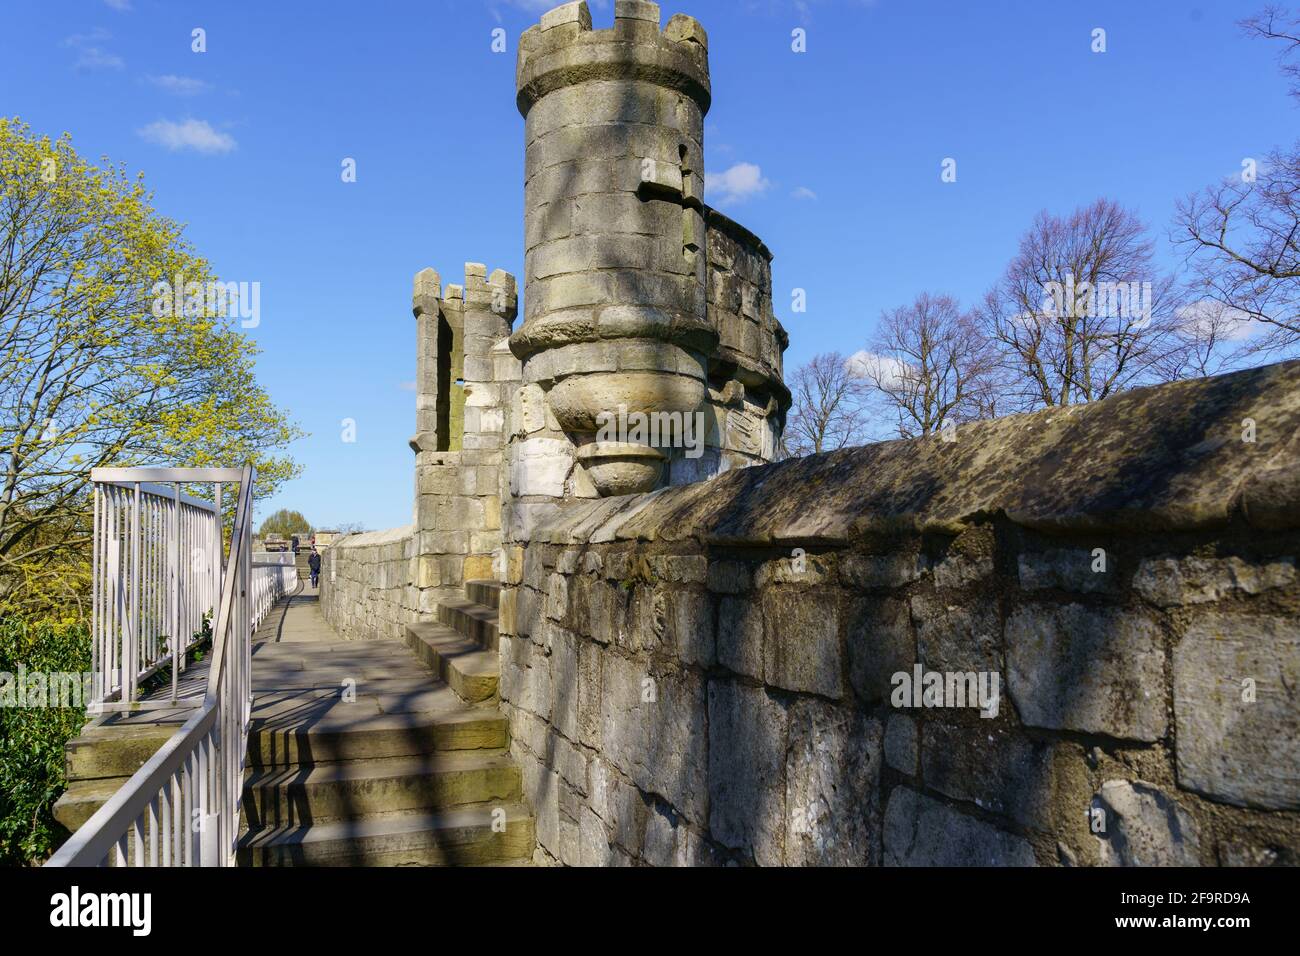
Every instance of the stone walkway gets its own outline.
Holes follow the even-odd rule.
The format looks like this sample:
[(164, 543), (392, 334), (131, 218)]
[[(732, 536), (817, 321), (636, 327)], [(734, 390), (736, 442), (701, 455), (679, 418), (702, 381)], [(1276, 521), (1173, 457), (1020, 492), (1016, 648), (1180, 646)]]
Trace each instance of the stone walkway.
[(319, 605), (319, 589), (312, 587), (308, 581), (301, 581), (297, 592), (275, 605), (268, 613), (253, 638), (255, 644), (259, 642), (281, 643), (311, 641), (339, 641), (340, 639), (323, 617)]
[[(496, 683), (467, 699), (456, 688), (480, 690), (461, 673), (484, 652), (470, 634), (495, 630), (495, 589), (479, 596), (494, 603), (492, 608), (461, 600), (465, 613), (451, 611), (463, 630), (426, 624), (420, 655), (404, 640), (343, 641), (321, 616), (318, 591), (304, 582), (270, 611), (252, 639), (252, 702), (238, 859), (243, 865), (426, 865), (528, 863), (535, 847), (534, 821), (522, 798), (522, 776), (508, 754), (508, 724), (496, 706)], [(55, 813), (70, 830), (87, 820), (170, 735), (192, 710), (112, 714), (88, 728), (68, 747), (71, 784)], [(202, 694), (209, 664), (206, 660), (186, 669), (181, 693)], [(429, 640), (438, 647), (431, 668)], [(449, 683), (440, 672), (458, 677)]]

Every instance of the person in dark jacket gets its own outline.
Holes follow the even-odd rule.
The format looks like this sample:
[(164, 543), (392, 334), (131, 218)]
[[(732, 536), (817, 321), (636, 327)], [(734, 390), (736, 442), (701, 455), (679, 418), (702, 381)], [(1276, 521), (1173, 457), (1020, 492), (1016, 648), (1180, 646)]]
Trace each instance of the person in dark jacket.
[(321, 557), (314, 546), (308, 560), (309, 570), (310, 568), (311, 586), (314, 588), (318, 586), (318, 582), (321, 563)]
[(299, 538), (297, 535), (293, 535), (291, 539), (291, 545), (292, 551), (295, 556), (299, 553), (300, 545)]

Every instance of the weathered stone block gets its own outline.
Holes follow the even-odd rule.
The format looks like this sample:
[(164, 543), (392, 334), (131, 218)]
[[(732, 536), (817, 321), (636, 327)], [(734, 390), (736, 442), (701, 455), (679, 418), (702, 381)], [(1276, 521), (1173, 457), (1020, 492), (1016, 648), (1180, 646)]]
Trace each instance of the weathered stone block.
[(1134, 587), (1149, 601), (1161, 607), (1192, 605), (1217, 601), (1235, 592), (1253, 595), (1267, 590), (1294, 586), (1297, 580), (1294, 558), (1258, 563), (1249, 562), (1235, 556), (1224, 558), (1202, 558), (1198, 557), (1147, 559), (1140, 563), (1133, 580)]
[(617, 865), (616, 860), (617, 855), (611, 846), (608, 833), (602, 820), (588, 806), (580, 809), (579, 825), (580, 837), (580, 865), (587, 867), (601, 867)]
[(951, 603), (934, 595), (918, 594), (911, 599), (911, 613), (916, 628), (919, 659), (928, 669), (946, 671), (1001, 672), (1002, 658), (999, 639), (1001, 630), (999, 614), (995, 598), (980, 596), (958, 603)]
[(709, 828), (714, 839), (731, 848), (751, 852), (759, 865), (780, 865), (783, 859), (786, 825), (785, 802), (785, 763), (789, 716), (784, 705), (768, 695), (766, 691), (725, 680), (714, 680), (709, 683), (708, 706), (708, 752)]
[(1300, 670), (1300, 625), (1294, 617), (1233, 615), (1213, 612), (1194, 617), (1173, 653), (1173, 678), (1179, 784), (1214, 798), (1235, 804), (1269, 809), (1294, 809), (1300, 806)]
[(1167, 726), (1164, 653), (1159, 627), (1143, 614), (1113, 609), (1097, 609), (1075, 604), (1062, 606), (1038, 605), (1018, 608), (1008, 619), (1006, 630), (1008, 688), (1025, 725), (1099, 733), (1123, 739), (1154, 741), (1164, 736)]
[(670, 590), (667, 595), (668, 605), (668, 626), (672, 631), (671, 640), (680, 661), (706, 668), (712, 666), (715, 659), (715, 638), (713, 601), (709, 594), (701, 590), (683, 588)]
[(549, 658), (535, 645), (524, 639), (518, 639), (511, 642), (515, 663), (521, 667), (517, 697), (518, 706), (548, 721), (552, 711), (553, 693)]
[(839, 562), (839, 572), (842, 582), (848, 586), (859, 589), (886, 588), (896, 588), (919, 579), (925, 571), (924, 556), (917, 554), (907, 555), (892, 554), (888, 555), (844, 555)]
[(557, 498), (563, 496), (565, 480), (572, 466), (572, 446), (566, 441), (547, 438), (531, 438), (513, 445), (510, 466), (510, 494), (517, 496), (538, 495)]
[[(494, 577), (493, 568), (493, 555), (489, 553), (480, 553), (467, 556), (463, 563), (460, 581), (475, 580), (489, 580)], [(487, 550), (491, 545), (490, 541), (475, 540), (476, 536), (472, 536), (471, 545), (475, 550)]]
[(884, 753), (887, 764), (894, 769), (910, 776), (915, 776), (918, 769), (918, 733), (915, 719), (902, 714), (894, 714), (889, 717), (885, 732), (884, 743)]
[(719, 604), (717, 646), (717, 658), (719, 663), (734, 672), (761, 680), (763, 675), (763, 619), (761, 601), (738, 597), (723, 597)]
[(837, 707), (818, 700), (799, 700), (790, 709), (786, 771), (784, 865), (815, 866), (856, 866), (877, 864), (880, 858), (881, 836), (878, 799), (881, 758), (881, 730), (879, 722), (854, 709)]
[(617, 772), (604, 759), (594, 758), (588, 762), (588, 785), (587, 790), (590, 807), (608, 826), (614, 843), (630, 854), (635, 855), (641, 851), (642, 843), (643, 821), (647, 812), (645, 802), (637, 789), (622, 779)]
[(1105, 782), (1093, 801), (1093, 807), (1104, 810), (1105, 832), (1096, 833), (1101, 864), (1107, 866), (1200, 866), (1200, 839), (1195, 820), (1176, 800), (1155, 786), (1141, 781), (1111, 780)]
[(689, 673), (651, 675), (643, 664), (609, 652), (603, 656), (602, 683), (601, 728), (604, 757), (643, 790), (661, 795), (694, 821), (703, 822), (707, 800), (705, 704), (704, 683)]
[(706, 580), (708, 589), (716, 593), (729, 594), (738, 594), (750, 589), (750, 577), (748, 566), (742, 562), (722, 560), (710, 562), (707, 569)]
[(900, 785), (890, 794), (884, 817), (884, 864), (892, 866), (1032, 866), (1036, 864), (1032, 846), (1023, 838), (1000, 830), (985, 822), (961, 813), (930, 797)]
[(578, 673), (578, 739), (582, 744), (600, 750), (601, 743), (602, 652), (598, 646), (582, 640), (579, 644)]
[(698, 833), (684, 822), (681, 817), (656, 806), (648, 809), (643, 849), (644, 861), (653, 866), (707, 866), (713, 863), (711, 852)]
[(762, 601), (764, 619), (763, 672), (766, 683), (789, 690), (817, 693), (835, 700), (842, 696), (842, 653), (840, 633), (839, 596), (836, 592), (816, 591), (799, 591), (785, 588), (765, 591)]
[(672, 583), (701, 584), (705, 582), (708, 563), (703, 555), (655, 555), (650, 557), (649, 564), (652, 571), (658, 579)]
[(438, 562), (436, 556), (422, 555), (417, 560), (417, 572), (415, 578), (415, 583), (418, 588), (429, 588), (441, 586), (441, 576)]
[(539, 759), (522, 750), (516, 749), (511, 752), (520, 766), (524, 794), (534, 814), (537, 838), (539, 843), (554, 855), (558, 856), (560, 835), (559, 814), (559, 790), (561, 785), (557, 773), (546, 768)]
[(1096, 556), (1088, 549), (1072, 548), (1023, 553), (1018, 556), (1018, 575), (1021, 588), (1025, 590), (1057, 589), (1088, 593), (1110, 592), (1117, 590), (1119, 581), (1109, 558)]
[(568, 613), (569, 597), (568, 579), (562, 574), (554, 573), (548, 578), (547, 589), (546, 616), (557, 621), (564, 621)]
[[(1056, 785), (1053, 775), (1053, 746), (1010, 733), (990, 722), (987, 730), (965, 724), (953, 725), (927, 718), (922, 729), (921, 761), (922, 773), (926, 786), (956, 800), (968, 802), (1014, 821), (1022, 826), (1051, 829), (1051, 811)], [(1085, 791), (1073, 802), (1076, 808), (1085, 805), (1088, 795)]]
[(794, 557), (777, 559), (764, 562), (757, 567), (754, 574), (754, 587), (759, 590), (770, 584), (790, 584), (810, 587), (835, 582), (835, 559), (830, 556), (797, 553)]
[(549, 626), (546, 630), (551, 653), (550, 666), (552, 682), (553, 707), (551, 717), (553, 723), (558, 731), (571, 740), (579, 740), (579, 642), (576, 637), (558, 626)]
[(991, 555), (981, 555), (975, 556), (958, 553), (951, 553), (934, 566), (934, 580), (937, 587), (954, 589), (968, 586), (992, 576), (994, 569), (994, 563)]
[(851, 601), (846, 636), (850, 680), (855, 692), (863, 702), (873, 704), (888, 699), (892, 688), (892, 675), (901, 671), (910, 672), (917, 657), (907, 606), (902, 602), (888, 599), (862, 598)]

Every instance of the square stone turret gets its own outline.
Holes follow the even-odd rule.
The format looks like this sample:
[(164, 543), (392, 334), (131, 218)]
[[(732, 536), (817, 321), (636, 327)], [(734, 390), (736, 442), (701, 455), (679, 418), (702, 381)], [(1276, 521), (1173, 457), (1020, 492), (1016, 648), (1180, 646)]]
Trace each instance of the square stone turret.
[(506, 413), (519, 381), (519, 364), (506, 345), (518, 307), (515, 278), (500, 268), (489, 274), (483, 263), (465, 263), (464, 284), (442, 285), (439, 274), (431, 268), (416, 273), (412, 308), (417, 320), (417, 433), (410, 443), (416, 454), (416, 587), (423, 589), (454, 587), (469, 579), (490, 578), (501, 553), (501, 520)]

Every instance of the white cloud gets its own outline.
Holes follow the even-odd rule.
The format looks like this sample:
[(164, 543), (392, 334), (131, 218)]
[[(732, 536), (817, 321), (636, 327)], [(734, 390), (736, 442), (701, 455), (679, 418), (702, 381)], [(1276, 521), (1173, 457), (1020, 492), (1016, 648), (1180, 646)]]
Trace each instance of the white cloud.
[(96, 28), (89, 33), (72, 35), (64, 39), (62, 45), (77, 50), (78, 56), (73, 68), (79, 71), (89, 71), (109, 69), (122, 69), (126, 63), (122, 58), (104, 49), (102, 44), (112, 37), (104, 28)]
[(172, 151), (191, 150), (202, 153), (226, 153), (236, 148), (236, 142), (230, 135), (213, 129), (209, 123), (203, 120), (187, 119), (183, 121), (158, 120), (139, 130), (139, 135), (148, 141), (158, 144)]
[(739, 202), (754, 196), (760, 195), (770, 187), (770, 181), (763, 177), (759, 165), (740, 161), (721, 173), (706, 173), (705, 182), (706, 193), (711, 192), (715, 194), (709, 198), (719, 202)]
[(1175, 317), (1188, 333), (1204, 337), (1212, 334), (1222, 341), (1242, 341), (1250, 337), (1257, 330), (1248, 313), (1212, 299), (1202, 299), (1176, 309)]
[(185, 96), (198, 94), (210, 90), (210, 85), (205, 81), (195, 78), (170, 74), (156, 76), (151, 75), (146, 78), (151, 84), (166, 92), (176, 95)]
[(800, 200), (817, 200), (817, 194), (812, 190), (805, 186), (800, 186), (791, 192), (791, 197)]
[(133, 10), (131, 0), (104, 0), (105, 4), (113, 10), (121, 12), (127, 12)]
[(868, 379), (887, 389), (894, 389), (902, 386), (912, 379), (912, 371), (910, 366), (898, 359), (859, 349), (844, 362), (850, 375), (860, 379)]
[(417, 382), (413, 380), (408, 381), (403, 381), (399, 383), (399, 388), (404, 391), (411, 392), (416, 392), (418, 388)]

